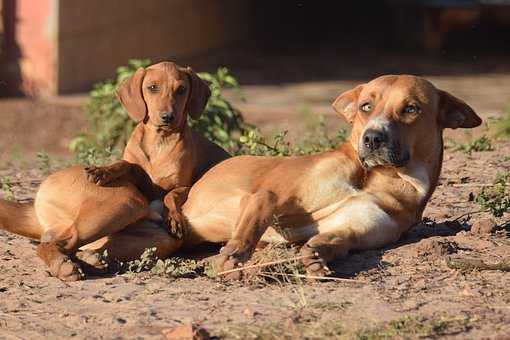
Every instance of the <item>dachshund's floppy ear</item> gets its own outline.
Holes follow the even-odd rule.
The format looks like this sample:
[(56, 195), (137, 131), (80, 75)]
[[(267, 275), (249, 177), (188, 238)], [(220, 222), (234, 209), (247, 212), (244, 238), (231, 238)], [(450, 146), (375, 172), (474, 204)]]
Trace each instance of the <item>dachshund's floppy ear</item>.
[(147, 114), (146, 104), (143, 97), (142, 90), (142, 84), (146, 71), (144, 68), (139, 68), (134, 74), (122, 82), (116, 91), (117, 97), (123, 107), (127, 112), (131, 119), (138, 123), (143, 120)]
[(187, 67), (180, 69), (187, 74), (190, 81), (190, 93), (188, 97), (187, 106), (186, 106), (188, 114), (194, 119), (199, 119), (204, 110), (211, 94), (208, 84), (197, 75), (190, 67)]
[(363, 85), (360, 85), (355, 88), (347, 91), (339, 95), (335, 100), (332, 105), (335, 111), (343, 116), (349, 124), (352, 124), (355, 116), (357, 112), (357, 101), (363, 87)]
[(459, 128), (473, 128), (481, 124), (482, 120), (468, 104), (445, 91), (438, 90), (440, 97), (439, 104), (441, 124), (443, 128), (450, 128), (454, 129)]

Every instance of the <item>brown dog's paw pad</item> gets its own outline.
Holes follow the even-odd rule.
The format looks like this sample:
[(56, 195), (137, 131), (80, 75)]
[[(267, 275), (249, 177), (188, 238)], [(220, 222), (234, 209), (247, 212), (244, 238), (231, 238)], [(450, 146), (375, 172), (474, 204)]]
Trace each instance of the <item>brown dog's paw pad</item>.
[(306, 273), (309, 276), (324, 277), (332, 274), (332, 272), (327, 265), (325, 260), (321, 257), (318, 251), (312, 247), (306, 245), (302, 248), (300, 253), (303, 258), (302, 261), (305, 267)]
[(111, 173), (105, 168), (103, 167), (88, 167), (84, 169), (86, 173), (88, 181), (97, 185), (102, 186), (107, 184), (113, 180)]

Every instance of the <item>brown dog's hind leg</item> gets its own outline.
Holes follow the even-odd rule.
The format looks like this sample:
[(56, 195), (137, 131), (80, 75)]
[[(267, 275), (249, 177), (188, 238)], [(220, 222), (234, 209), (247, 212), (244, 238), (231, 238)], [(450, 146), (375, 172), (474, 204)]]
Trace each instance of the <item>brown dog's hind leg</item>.
[[(245, 195), (241, 200), (241, 213), (232, 237), (221, 250), (219, 255), (214, 259), (213, 266), (217, 273), (235, 268), (248, 260), (252, 254), (261, 237), (268, 227), (274, 220), (274, 216), (276, 205), (276, 195), (268, 191)], [(239, 279), (241, 276), (241, 271), (237, 271), (222, 276), (228, 279)]]
[(76, 250), (78, 238), (78, 234), (75, 227), (71, 226), (62, 233), (56, 236), (52, 235), (50, 231), (42, 235), (41, 242), (37, 248), (37, 254), (45, 263), (48, 267), (51, 275), (56, 277), (64, 281), (76, 281), (83, 278), (83, 274), (79, 265), (71, 260), (69, 254), (72, 254)]
[(331, 261), (336, 258), (340, 258), (346, 256), (353, 242), (354, 234), (348, 229), (344, 231), (330, 232), (317, 235), (311, 238), (301, 249), (300, 254), (307, 257), (302, 260), (305, 267), (307, 275), (314, 276), (325, 276), (331, 274), (330, 270), (327, 266), (327, 262)]

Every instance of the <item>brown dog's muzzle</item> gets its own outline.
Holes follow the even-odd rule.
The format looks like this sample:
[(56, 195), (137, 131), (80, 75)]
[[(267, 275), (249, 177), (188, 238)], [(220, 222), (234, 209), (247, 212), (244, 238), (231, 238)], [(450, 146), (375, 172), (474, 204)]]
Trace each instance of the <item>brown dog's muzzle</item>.
[(363, 133), (358, 146), (358, 155), (363, 166), (368, 169), (378, 166), (386, 166), (401, 167), (406, 165), (410, 158), (409, 150), (404, 150), (400, 141), (397, 127), (393, 123), (389, 123), (377, 128), (367, 127)]

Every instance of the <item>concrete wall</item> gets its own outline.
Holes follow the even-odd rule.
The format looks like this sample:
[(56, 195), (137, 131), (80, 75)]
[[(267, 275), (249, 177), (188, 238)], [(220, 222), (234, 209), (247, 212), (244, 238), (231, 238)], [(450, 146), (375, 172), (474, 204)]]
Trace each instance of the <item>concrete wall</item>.
[(224, 0), (148, 0), (144, 1), (134, 0), (60, 0), (58, 12), (58, 74), (57, 89), (58, 93), (82, 91), (90, 87), (93, 83), (114, 75), (116, 67), (125, 64), (129, 58), (148, 58), (155, 61), (199, 54), (209, 49), (216, 48), (248, 36), (251, 30), (250, 14), (254, 1)]

